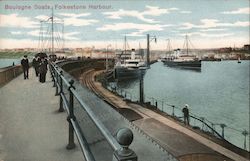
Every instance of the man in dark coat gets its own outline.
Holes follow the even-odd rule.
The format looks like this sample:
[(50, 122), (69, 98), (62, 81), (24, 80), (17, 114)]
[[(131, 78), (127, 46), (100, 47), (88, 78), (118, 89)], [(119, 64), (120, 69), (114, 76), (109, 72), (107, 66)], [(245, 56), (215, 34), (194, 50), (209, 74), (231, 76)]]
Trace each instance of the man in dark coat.
[(24, 79), (28, 79), (29, 75), (29, 60), (27, 59), (27, 55), (24, 55), (24, 57), (21, 61), (21, 63), (23, 70), (24, 75)]
[(185, 125), (189, 125), (189, 111), (188, 106), (186, 103), (185, 106), (182, 110), (182, 111), (184, 115), (184, 123)]
[(32, 62), (32, 66), (34, 67), (37, 78), (39, 75), (39, 70), (40, 58), (37, 56), (36, 55)]
[(41, 61), (39, 67), (39, 73), (40, 73), (39, 77), (39, 81), (42, 83), (44, 83), (46, 80), (47, 66), (48, 63), (46, 59), (45, 58), (41, 58)]

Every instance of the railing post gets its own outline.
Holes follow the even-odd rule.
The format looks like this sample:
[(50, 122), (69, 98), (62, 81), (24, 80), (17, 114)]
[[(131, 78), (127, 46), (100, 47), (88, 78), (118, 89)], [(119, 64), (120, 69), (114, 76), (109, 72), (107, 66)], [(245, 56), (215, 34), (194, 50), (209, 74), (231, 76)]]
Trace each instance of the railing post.
[(121, 128), (123, 129), (119, 129), (116, 135), (116, 138), (118, 142), (121, 146), (122, 148), (115, 151), (113, 155), (113, 161), (137, 161), (137, 156), (133, 150), (129, 149), (129, 145), (132, 143), (133, 139), (133, 134), (131, 130), (127, 128)]
[(227, 126), (224, 124), (220, 124), (220, 125), (222, 129), (222, 136), (224, 140), (224, 128)]
[(201, 129), (204, 130), (204, 124), (205, 118), (204, 117), (200, 117), (200, 118), (202, 121), (202, 125)]
[(58, 85), (57, 85), (59, 82), (58, 77), (59, 73), (56, 71), (58, 71), (58, 67), (56, 67), (55, 75), (56, 79), (56, 91), (55, 96), (58, 96), (59, 94), (58, 89)]
[(246, 138), (248, 134), (248, 133), (245, 129), (242, 133), (242, 134), (244, 137), (244, 149), (247, 150), (246, 142)]
[(53, 83), (53, 87), (55, 87), (56, 86), (55, 81), (55, 69), (53, 65), (51, 63), (51, 74)]
[(68, 149), (72, 149), (75, 148), (74, 137), (74, 131), (73, 126), (71, 122), (71, 119), (75, 120), (76, 118), (75, 119), (73, 108), (74, 108), (73, 105), (74, 102), (73, 101), (74, 99), (73, 94), (71, 90), (71, 88), (75, 89), (75, 87), (73, 85), (74, 81), (72, 80), (69, 82), (70, 86), (68, 90), (69, 90), (69, 115), (67, 119), (67, 120), (69, 123), (69, 133), (68, 144), (66, 148)]
[(64, 94), (63, 89), (63, 80), (62, 79), (63, 75), (63, 71), (60, 71), (60, 106), (58, 111), (61, 112), (65, 111), (64, 110), (63, 106), (63, 102), (62, 95)]
[(172, 116), (175, 116), (175, 107), (176, 106), (172, 105), (172, 109), (173, 107), (172, 112)]

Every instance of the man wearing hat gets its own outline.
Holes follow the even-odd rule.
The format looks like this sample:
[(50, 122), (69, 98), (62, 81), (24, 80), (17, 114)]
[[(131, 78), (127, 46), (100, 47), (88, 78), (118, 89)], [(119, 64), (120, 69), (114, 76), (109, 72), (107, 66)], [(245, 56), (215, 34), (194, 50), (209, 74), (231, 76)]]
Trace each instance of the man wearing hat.
[(189, 113), (188, 104), (185, 104), (185, 106), (182, 110), (184, 117), (184, 123), (185, 125), (189, 125)]
[(24, 55), (24, 57), (21, 61), (21, 63), (23, 70), (24, 75), (24, 79), (28, 79), (29, 75), (29, 60), (27, 59), (27, 55)]

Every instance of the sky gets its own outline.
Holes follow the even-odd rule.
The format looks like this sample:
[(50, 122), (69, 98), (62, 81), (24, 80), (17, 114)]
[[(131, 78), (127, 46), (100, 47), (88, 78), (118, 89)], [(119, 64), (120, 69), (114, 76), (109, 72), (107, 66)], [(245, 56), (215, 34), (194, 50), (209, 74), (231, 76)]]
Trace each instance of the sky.
[[(34, 48), (41, 47), (49, 47), (48, 39), (51, 34), (51, 28), (50, 19), (53, 10), (55, 18), (54, 30), (55, 42), (55, 47), (82, 48), (86, 47), (105, 48), (123, 48), (125, 34), (130, 48), (146, 48), (146, 35), (149, 34), (151, 38), (156, 37), (158, 42), (151, 41), (150, 45), (151, 49), (159, 49), (166, 50), (167, 46), (167, 40), (170, 40), (172, 48), (182, 48), (186, 34), (192, 43), (192, 48), (202, 48), (237, 47), (241, 47), (245, 44), (249, 44), (249, 0), (149, 0), (145, 1), (141, 0), (92, 0), (50, 1), (28, 0), (22, 0), (18, 1), (12, 0), (0, 0), (0, 48), (23, 48), (30, 47)], [(41, 36), (41, 32), (45, 43), (41, 43)], [(61, 38), (64, 37), (64, 44)]]

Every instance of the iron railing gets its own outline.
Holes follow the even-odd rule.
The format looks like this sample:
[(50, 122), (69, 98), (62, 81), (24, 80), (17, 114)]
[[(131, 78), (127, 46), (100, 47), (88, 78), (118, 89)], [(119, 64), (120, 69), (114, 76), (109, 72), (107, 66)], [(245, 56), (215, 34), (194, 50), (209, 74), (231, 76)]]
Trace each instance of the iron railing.
[[(56, 89), (55, 95), (60, 96), (59, 112), (67, 111), (68, 115), (67, 119), (69, 123), (69, 135), (67, 149), (71, 149), (75, 148), (74, 137), (74, 133), (75, 133), (82, 151), (85, 159), (88, 161), (95, 161), (95, 157), (91, 151), (90, 146), (85, 137), (83, 131), (79, 125), (78, 121), (75, 116), (74, 109), (75, 109), (74, 104), (75, 99), (79, 104), (81, 109), (85, 111), (89, 117), (94, 123), (97, 128), (114, 151), (113, 154), (113, 161), (137, 161), (137, 156), (133, 150), (129, 149), (129, 146), (132, 142), (133, 138), (133, 134), (131, 130), (127, 128), (121, 128), (117, 133), (115, 138), (111, 133), (98, 118), (88, 105), (86, 104), (76, 90), (74, 86), (74, 81), (72, 80), (68, 81), (64, 76), (63, 71), (59, 66), (52, 62), (49, 62), (49, 67), (52, 77), (53, 85)], [(68, 93), (68, 99), (67, 97), (66, 92)]]
[[(247, 143), (249, 140), (249, 132), (246, 130), (241, 130), (233, 128), (223, 123), (214, 123), (210, 121), (204, 117), (197, 116), (196, 114), (190, 112), (189, 114), (190, 118), (189, 125), (195, 129), (199, 129), (207, 134), (212, 135), (218, 138), (229, 142), (245, 150), (249, 151), (249, 147), (247, 147)], [(181, 122), (184, 122), (183, 111), (182, 113), (182, 108), (177, 106), (177, 105), (167, 103), (166, 101), (157, 99), (152, 97), (146, 97), (145, 99), (148, 104), (152, 107), (171, 116)], [(121, 88), (120, 88), (113, 84), (108, 83), (107, 80), (103, 80), (103, 86), (109, 90), (117, 94), (122, 97), (122, 98), (133, 102), (137, 102), (139, 101), (139, 97), (138, 95), (134, 95), (130, 92)], [(242, 142), (241, 146), (233, 141), (228, 139), (226, 136), (226, 130), (230, 130), (237, 134), (237, 136), (242, 136)]]

